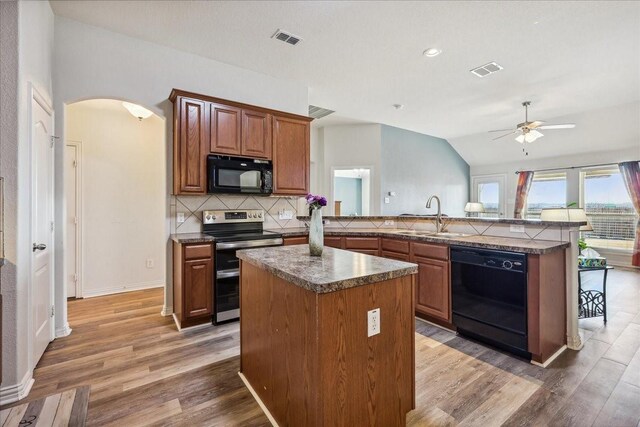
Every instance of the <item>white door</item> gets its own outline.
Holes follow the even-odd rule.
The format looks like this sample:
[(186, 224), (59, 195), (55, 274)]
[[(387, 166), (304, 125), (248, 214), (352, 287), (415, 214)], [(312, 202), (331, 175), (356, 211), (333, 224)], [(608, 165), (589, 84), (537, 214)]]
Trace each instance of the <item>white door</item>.
[(33, 367), (39, 360), (53, 336), (53, 214), (54, 204), (53, 191), (54, 187), (53, 152), (53, 111), (39, 94), (34, 90), (31, 99), (31, 136), (32, 158), (32, 257), (32, 282), (31, 297), (33, 314), (32, 318), (33, 332)]
[(78, 195), (78, 146), (75, 144), (66, 144), (64, 170), (65, 177), (66, 219), (66, 238), (65, 247), (66, 279), (67, 297), (76, 297), (79, 274), (78, 263), (78, 228), (79, 224)]
[(473, 191), (472, 196), (472, 201), (483, 203), (485, 211), (481, 216), (493, 218), (501, 218), (505, 217), (506, 208), (505, 189), (505, 185), (506, 175), (487, 175), (473, 177), (472, 182)]

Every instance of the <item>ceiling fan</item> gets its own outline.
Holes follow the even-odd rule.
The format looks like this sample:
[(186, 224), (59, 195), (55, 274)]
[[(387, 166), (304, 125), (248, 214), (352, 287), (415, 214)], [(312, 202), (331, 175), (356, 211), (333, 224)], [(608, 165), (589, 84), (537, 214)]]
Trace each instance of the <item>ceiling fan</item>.
[(520, 134), (514, 139), (521, 143), (527, 142), (528, 143), (532, 143), (537, 139), (544, 136), (539, 130), (568, 129), (574, 128), (576, 124), (543, 124), (546, 122), (540, 121), (528, 121), (528, 108), (532, 102), (526, 101), (521, 104), (525, 109), (525, 121), (517, 125), (515, 130), (508, 129), (494, 130), (488, 132), (502, 132), (509, 131), (509, 132), (493, 139), (494, 141), (514, 134)]

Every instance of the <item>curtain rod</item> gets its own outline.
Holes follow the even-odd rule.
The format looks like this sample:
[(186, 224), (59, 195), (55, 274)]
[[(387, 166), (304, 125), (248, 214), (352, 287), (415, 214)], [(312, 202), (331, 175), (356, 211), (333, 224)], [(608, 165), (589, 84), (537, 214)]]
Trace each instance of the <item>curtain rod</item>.
[[(550, 168), (533, 170), (530, 172), (537, 172), (554, 171), (572, 169), (576, 169), (596, 167), (605, 166), (617, 165), (620, 163), (604, 163), (602, 164), (596, 164), (576, 166), (566, 167)], [(515, 174), (518, 174), (526, 171), (520, 171), (520, 170), (515, 172)], [(619, 162), (622, 163), (627, 163), (626, 161), (624, 162)], [(634, 161), (629, 161), (632, 162)]]

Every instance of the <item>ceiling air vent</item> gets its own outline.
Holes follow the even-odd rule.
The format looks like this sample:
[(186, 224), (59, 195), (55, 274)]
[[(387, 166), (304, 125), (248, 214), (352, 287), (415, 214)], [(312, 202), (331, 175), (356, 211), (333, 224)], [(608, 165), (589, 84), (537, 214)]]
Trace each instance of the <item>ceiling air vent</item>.
[(309, 117), (313, 118), (314, 119), (319, 119), (323, 117), (325, 117), (335, 112), (333, 111), (335, 110), (331, 110), (312, 105), (309, 105)]
[(285, 31), (278, 29), (272, 37), (273, 38), (292, 45), (297, 45), (302, 39), (301, 37), (297, 36)]
[(495, 62), (491, 62), (489, 63), (484, 65), (470, 70), (473, 74), (481, 78), (499, 71), (503, 69), (504, 68)]

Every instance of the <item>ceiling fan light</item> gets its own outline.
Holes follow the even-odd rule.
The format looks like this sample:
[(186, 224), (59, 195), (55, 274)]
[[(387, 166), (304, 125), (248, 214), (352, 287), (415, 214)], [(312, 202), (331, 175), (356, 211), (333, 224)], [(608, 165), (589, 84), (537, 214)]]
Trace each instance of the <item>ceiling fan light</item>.
[(523, 142), (524, 144), (525, 139), (525, 135), (522, 134), (515, 138), (516, 141), (522, 144)]
[(132, 115), (140, 120), (146, 119), (151, 116), (153, 112), (139, 105), (127, 102), (122, 102), (122, 104)]

